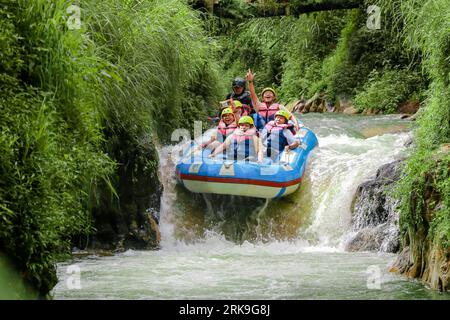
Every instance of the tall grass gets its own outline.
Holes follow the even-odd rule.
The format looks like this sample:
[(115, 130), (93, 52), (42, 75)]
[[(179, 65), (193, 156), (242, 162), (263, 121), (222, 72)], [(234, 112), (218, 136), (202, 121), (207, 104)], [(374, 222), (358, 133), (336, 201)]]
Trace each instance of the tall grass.
[(182, 0), (137, 0), (77, 1), (82, 13), (80, 30), (69, 30), (67, 8), (73, 1), (57, 0), (1, 0), (0, 5), (0, 173), (0, 251), (9, 256), (28, 282), (44, 297), (57, 282), (54, 264), (58, 254), (70, 252), (71, 240), (74, 236), (90, 234), (104, 228), (103, 222), (113, 223), (110, 227), (125, 235), (141, 229), (143, 212), (150, 206), (158, 207), (160, 186), (157, 177), (158, 157), (154, 145), (157, 140), (168, 141), (171, 131), (177, 127), (191, 127), (193, 120), (204, 120), (220, 91), (218, 67), (215, 62), (215, 43), (204, 34), (201, 18)]
[(24, 277), (40, 294), (45, 295), (57, 282), (54, 263), (57, 253), (70, 251), (70, 236), (91, 232), (88, 208), (92, 191), (100, 179), (106, 179), (111, 170), (111, 162), (99, 149), (99, 143), (102, 139), (96, 103), (96, 74), (91, 66), (95, 60), (91, 54), (91, 44), (83, 39), (82, 34), (67, 31), (64, 21), (65, 1), (42, 1), (2, 0), (0, 8), (0, 39), (10, 39), (2, 43), (0, 78), (0, 128), (1, 132), (0, 147), (0, 215), (1, 219), (0, 238), (0, 250), (12, 258), (17, 268), (23, 273)]
[[(84, 6), (86, 11), (90, 13), (88, 24), (88, 33), (98, 49), (98, 54), (110, 64), (102, 71), (111, 77), (101, 84), (103, 112), (102, 116), (103, 132), (106, 140), (103, 146), (109, 156), (117, 162), (118, 166), (112, 178), (113, 185), (117, 191), (118, 197), (112, 197), (106, 185), (98, 191), (100, 200), (94, 207), (94, 217), (105, 230), (96, 235), (102, 240), (109, 242), (113, 245), (125, 234), (138, 234), (146, 209), (150, 208), (159, 209), (160, 186), (157, 178), (158, 158), (155, 148), (155, 143), (168, 143), (173, 130), (180, 127), (191, 129), (195, 120), (204, 121), (214, 108), (215, 104), (221, 93), (214, 41), (206, 36), (199, 15), (182, 1), (174, 0), (164, 1), (160, 0), (138, 1), (107, 0), (94, 2), (85, 1)], [(111, 229), (122, 230), (111, 234)], [(117, 221), (116, 225), (111, 225), (110, 221)], [(149, 243), (146, 247), (156, 246)]]
[(86, 2), (87, 10), (92, 13), (89, 26), (93, 39), (101, 50), (101, 55), (110, 62), (112, 70), (122, 81), (107, 81), (103, 84), (104, 102), (107, 107), (106, 128), (114, 130), (125, 130), (135, 138), (139, 138), (143, 131), (155, 130), (161, 140), (167, 140), (174, 127), (180, 126), (190, 127), (193, 120), (204, 119), (211, 107), (219, 89), (217, 85), (218, 70), (214, 63), (214, 43), (205, 37), (198, 15), (180, 0), (160, 1), (132, 1), (108, 0), (110, 1)]
[(345, 24), (345, 11), (339, 11), (337, 12), (322, 12), (310, 15), (300, 16), (295, 23), (296, 28), (291, 32), (292, 36), (287, 47), (287, 60), (283, 67), (281, 94), (286, 100), (298, 99), (302, 96), (309, 97), (313, 96), (322, 82), (323, 78), (321, 71), (323, 60), (335, 50), (341, 31)]
[[(434, 0), (420, 1), (416, 0), (400, 1), (391, 1), (379, 0), (378, 3), (385, 13), (396, 22), (393, 26), (393, 32), (396, 36), (397, 41), (405, 43), (413, 56), (421, 56), (423, 60), (422, 65), (423, 72), (430, 78), (430, 84), (417, 123), (417, 127), (415, 131), (416, 148), (413, 154), (406, 164), (403, 177), (399, 183), (397, 192), (401, 202), (401, 224), (404, 234), (404, 238), (408, 238), (418, 246), (422, 246), (419, 230), (425, 232), (427, 240), (439, 245), (443, 248), (448, 248), (450, 241), (450, 208), (449, 197), (450, 191), (448, 167), (449, 163), (448, 151), (440, 150), (442, 144), (450, 143), (450, 67), (449, 63), (450, 49), (450, 8), (446, 0)], [(430, 193), (429, 189), (434, 191), (433, 199), (429, 199)], [(421, 258), (416, 256), (416, 260)]]
[(256, 77), (255, 86), (258, 91), (269, 86), (277, 88), (281, 85), (283, 66), (287, 56), (289, 39), (295, 31), (296, 26), (294, 17), (277, 17), (275, 18), (268, 18), (252, 19), (238, 25), (231, 31), (226, 34), (222, 34), (220, 38), (223, 56), (222, 65), (226, 72), (224, 76), (230, 90), (232, 79), (238, 76), (245, 78), (245, 73), (249, 69), (256, 73)]

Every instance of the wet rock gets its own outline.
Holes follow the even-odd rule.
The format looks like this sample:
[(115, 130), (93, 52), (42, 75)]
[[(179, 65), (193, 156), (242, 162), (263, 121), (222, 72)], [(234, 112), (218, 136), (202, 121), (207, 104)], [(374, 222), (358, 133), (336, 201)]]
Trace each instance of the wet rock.
[[(401, 273), (411, 278), (418, 278), (427, 283), (431, 288), (442, 291), (450, 291), (450, 247), (443, 242), (435, 233), (440, 228), (447, 228), (450, 218), (446, 211), (446, 195), (438, 185), (443, 180), (442, 173), (449, 170), (448, 157), (450, 144), (443, 144), (428, 158), (433, 161), (426, 171), (421, 173), (422, 182), (418, 181), (418, 185), (409, 195), (407, 200), (411, 206), (411, 211), (405, 212), (404, 226), (405, 232), (402, 239), (402, 243), (405, 247), (401, 254), (391, 268), (391, 271)], [(444, 238), (444, 233), (439, 236)]]
[(127, 249), (153, 249), (158, 247), (160, 240), (160, 233), (157, 222), (151, 213), (147, 212), (146, 211), (145, 216), (143, 223), (138, 227), (137, 223), (130, 226), (130, 231), (124, 238), (120, 245)]
[(359, 112), (354, 106), (350, 106), (346, 108), (345, 108), (342, 113), (345, 114), (349, 114), (351, 115), (359, 113)]
[(370, 108), (366, 110), (366, 114), (369, 115), (374, 115), (376, 114), (376, 110), (374, 108)]
[(402, 114), (400, 117), (400, 119), (411, 121), (415, 121), (417, 117), (417, 113), (412, 115), (408, 114)]
[(409, 100), (404, 103), (398, 106), (397, 112), (403, 114), (407, 114), (411, 115), (416, 113), (419, 109), (420, 105), (420, 102), (417, 100)]
[(352, 239), (347, 245), (346, 249), (349, 251), (371, 251), (394, 252), (398, 252), (400, 243), (399, 240), (399, 235), (398, 228), (396, 224), (388, 223), (384, 223), (373, 227), (367, 227), (360, 230), (354, 235)]
[(80, 248), (85, 249), (121, 251), (128, 249), (158, 249), (160, 237), (158, 228), (160, 201), (162, 190), (162, 185), (157, 177), (158, 163), (158, 155), (155, 145), (152, 141), (144, 141), (140, 147), (122, 151), (119, 147), (116, 157), (118, 163), (117, 174), (117, 181), (115, 187), (118, 196), (115, 200), (111, 200), (111, 196), (103, 201), (93, 209), (93, 220), (96, 231), (92, 236), (80, 245), (75, 242)]
[[(450, 290), (450, 250), (434, 245), (430, 241), (426, 241), (422, 252), (416, 249), (412, 249), (410, 246), (406, 246), (398, 256), (396, 260), (390, 268), (390, 272), (405, 274), (408, 278), (419, 278), (429, 284), (434, 289), (441, 291), (446, 291)], [(423, 252), (425, 253), (424, 257), (417, 255)]]
[(339, 113), (343, 113), (344, 110), (348, 108), (353, 107), (351, 101), (345, 98), (340, 98), (338, 101), (337, 105), (335, 107), (335, 112)]
[(372, 179), (362, 183), (358, 188), (352, 203), (352, 226), (353, 234), (347, 242), (346, 249), (350, 251), (372, 251), (397, 252), (400, 246), (399, 237), (398, 218), (399, 218), (397, 210), (398, 201), (389, 196), (388, 192), (392, 185), (399, 179), (402, 160), (399, 160), (394, 162), (384, 165), (378, 169), (376, 176)]
[(414, 141), (413, 137), (409, 137), (404, 144), (405, 147), (412, 147), (414, 145)]

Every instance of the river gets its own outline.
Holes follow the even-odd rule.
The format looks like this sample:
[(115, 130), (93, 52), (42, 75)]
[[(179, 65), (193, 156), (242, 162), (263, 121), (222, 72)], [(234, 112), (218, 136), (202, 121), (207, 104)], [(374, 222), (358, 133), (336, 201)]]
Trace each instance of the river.
[(169, 157), (170, 147), (163, 148), (160, 153), (160, 178), (164, 185), (160, 215), (161, 249), (156, 251), (132, 251), (102, 257), (93, 255), (58, 264), (59, 283), (53, 290), (54, 299), (450, 299), (450, 294), (442, 294), (431, 290), (418, 280), (412, 280), (387, 271), (397, 255), (384, 252), (345, 252), (345, 244), (349, 237), (351, 216), (350, 207), (357, 185), (374, 175), (380, 166), (405, 156), (408, 151), (404, 144), (410, 139), (410, 122), (400, 120), (398, 116), (352, 116), (328, 114), (307, 114), (301, 118), (319, 137), (319, 147), (311, 155), (301, 187), (294, 194), (277, 201), (210, 195), (193, 195), (176, 185), (173, 173), (174, 166)]

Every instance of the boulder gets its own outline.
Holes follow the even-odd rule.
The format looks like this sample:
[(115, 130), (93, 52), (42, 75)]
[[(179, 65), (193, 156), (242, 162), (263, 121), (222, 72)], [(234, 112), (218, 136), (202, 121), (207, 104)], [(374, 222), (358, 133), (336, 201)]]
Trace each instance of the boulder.
[(359, 113), (359, 111), (353, 106), (349, 106), (344, 109), (342, 113), (345, 114), (349, 114), (351, 115)]
[(398, 201), (385, 192), (399, 179), (402, 160), (398, 160), (380, 167), (373, 179), (364, 182), (358, 187), (352, 203), (352, 217), (351, 221), (353, 234), (348, 240), (346, 244), (346, 249), (350, 251), (372, 251), (397, 252), (400, 246), (399, 237), (398, 220), (399, 216), (397, 210)]
[(399, 105), (399, 106), (397, 109), (397, 113), (405, 114), (409, 114), (410, 115), (414, 114), (418, 111), (420, 106), (420, 102), (417, 100), (409, 100), (405, 102)]

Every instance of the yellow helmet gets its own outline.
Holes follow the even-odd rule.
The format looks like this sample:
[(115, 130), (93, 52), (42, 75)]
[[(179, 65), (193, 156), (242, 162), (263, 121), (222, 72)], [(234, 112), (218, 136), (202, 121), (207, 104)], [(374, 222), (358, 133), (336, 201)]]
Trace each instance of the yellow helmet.
[(228, 107), (224, 109), (223, 109), (221, 113), (221, 117), (222, 117), (227, 114), (234, 114), (233, 110), (231, 109), (233, 108)]
[(283, 116), (283, 117), (287, 119), (285, 120), (289, 120), (289, 119), (291, 115), (286, 111), (284, 110), (280, 110), (276, 112), (275, 115), (276, 116)]
[(250, 126), (254, 126), (254, 123), (252, 117), (248, 116), (244, 116), (240, 118), (238, 123), (241, 124), (246, 123), (252, 125)]
[(263, 96), (266, 91), (270, 91), (274, 94), (275, 98), (276, 98), (277, 95), (275, 90), (273, 88), (267, 87), (268, 88), (264, 88), (261, 92), (261, 96)]
[(234, 106), (237, 108), (242, 108), (242, 106), (243, 106), (241, 102), (237, 100), (234, 101)]

